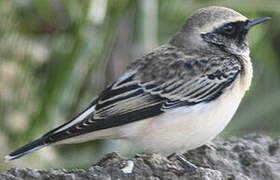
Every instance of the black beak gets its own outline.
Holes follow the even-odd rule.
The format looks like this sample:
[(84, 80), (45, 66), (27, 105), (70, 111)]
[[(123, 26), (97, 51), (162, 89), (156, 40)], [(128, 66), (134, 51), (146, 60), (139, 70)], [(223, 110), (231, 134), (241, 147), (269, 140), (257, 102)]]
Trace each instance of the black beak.
[(248, 21), (248, 23), (245, 27), (246, 30), (248, 30), (255, 25), (259, 24), (266, 21), (271, 19), (271, 17), (261, 17), (263, 18), (259, 18), (253, 19)]

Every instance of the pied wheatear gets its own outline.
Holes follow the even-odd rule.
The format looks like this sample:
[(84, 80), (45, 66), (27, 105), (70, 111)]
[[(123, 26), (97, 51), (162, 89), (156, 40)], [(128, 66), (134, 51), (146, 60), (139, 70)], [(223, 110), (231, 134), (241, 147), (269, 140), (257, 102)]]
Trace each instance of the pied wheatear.
[(250, 87), (252, 76), (252, 66), (250, 61), (247, 34), (250, 28), (271, 18), (268, 17), (249, 19), (237, 12), (228, 8), (212, 6), (200, 9), (187, 19), (181, 30), (167, 43), (140, 58), (135, 60), (128, 68), (126, 72), (114, 83), (108, 87), (96, 98), (90, 104), (85, 110), (68, 122), (50, 131), (38, 139), (18, 149), (4, 158), (8, 161), (13, 160), (49, 145), (81, 142), (98, 139), (122, 139), (132, 142), (145, 152), (152, 152), (165, 153), (180, 152), (196, 148), (208, 142), (218, 135), (230, 121), (237, 109), (245, 93)]

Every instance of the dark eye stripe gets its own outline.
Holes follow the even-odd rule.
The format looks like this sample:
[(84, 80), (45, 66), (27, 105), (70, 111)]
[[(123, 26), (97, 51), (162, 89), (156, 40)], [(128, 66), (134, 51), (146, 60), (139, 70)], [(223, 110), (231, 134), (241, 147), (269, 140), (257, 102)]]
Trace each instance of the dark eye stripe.
[(231, 25), (232, 24), (228, 24), (222, 27), (222, 31), (227, 34), (230, 35), (234, 34), (236, 30), (235, 26)]

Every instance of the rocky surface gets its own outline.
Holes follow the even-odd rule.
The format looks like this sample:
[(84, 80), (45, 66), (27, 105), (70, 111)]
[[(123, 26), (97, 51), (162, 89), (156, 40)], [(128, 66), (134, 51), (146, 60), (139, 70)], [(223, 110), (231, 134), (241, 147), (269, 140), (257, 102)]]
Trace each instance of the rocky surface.
[(127, 159), (122, 157), (116, 153), (109, 154), (102, 158), (99, 162), (88, 169), (71, 171), (61, 170), (45, 170), (12, 168), (6, 172), (0, 175), (0, 180), (21, 180), (25, 179), (32, 180), (45, 180), (49, 179), (56, 180), (88, 180), (133, 179), (140, 180), (144, 179), (155, 180), (163, 179), (170, 180), (182, 179), (191, 180), (280, 180), (280, 137), (273, 140), (269, 137), (258, 134), (250, 134), (240, 138), (232, 137), (225, 140), (221, 139), (214, 140), (213, 144), (196, 149), (185, 153), (186, 159), (200, 167), (196, 170), (182, 175), (175, 170), (183, 170), (182, 165), (173, 157), (167, 158), (158, 154), (142, 155), (138, 155), (131, 159)]

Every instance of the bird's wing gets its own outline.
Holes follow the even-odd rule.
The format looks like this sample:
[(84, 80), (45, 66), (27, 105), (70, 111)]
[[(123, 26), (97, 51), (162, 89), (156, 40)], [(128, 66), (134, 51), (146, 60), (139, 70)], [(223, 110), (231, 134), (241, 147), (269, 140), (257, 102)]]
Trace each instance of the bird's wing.
[(168, 54), (165, 49), (164, 54), (161, 53), (149, 54), (140, 61), (133, 63), (129, 71), (122, 76), (117, 82), (106, 88), (100, 96), (82, 113), (75, 119), (48, 133), (47, 143), (56, 142), (68, 138), (94, 131), (123, 125), (131, 122), (156, 116), (175, 107), (183, 106), (187, 106), (210, 101), (220, 96), (223, 90), (231, 84), (241, 71), (241, 66), (239, 62), (236, 58), (227, 56), (221, 57), (214, 56), (202, 57), (186, 56), (172, 51)]

